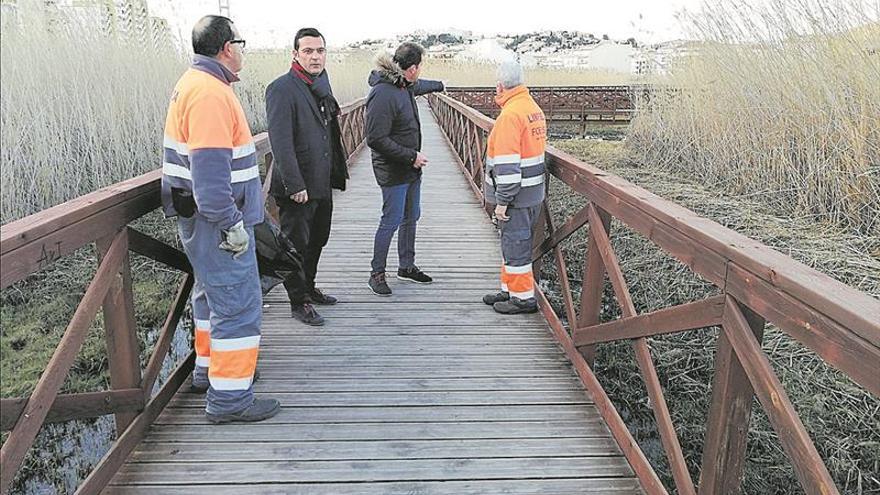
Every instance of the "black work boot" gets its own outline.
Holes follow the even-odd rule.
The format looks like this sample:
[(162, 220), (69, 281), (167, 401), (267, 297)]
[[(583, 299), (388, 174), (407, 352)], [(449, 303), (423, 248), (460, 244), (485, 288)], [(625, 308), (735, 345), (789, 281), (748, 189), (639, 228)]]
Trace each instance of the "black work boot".
[(507, 301), (497, 302), (493, 304), (493, 307), (496, 312), (503, 314), (509, 314), (532, 313), (537, 312), (538, 308), (536, 300), (532, 298), (525, 300), (520, 299), (514, 296)]
[(309, 325), (316, 326), (320, 326), (324, 324), (324, 319), (314, 308), (312, 304), (308, 303), (297, 304), (291, 303), (291, 315), (298, 320)]
[(510, 298), (509, 292), (505, 291), (501, 291), (496, 293), (487, 294), (483, 296), (482, 301), (486, 304), (492, 306), (497, 302), (501, 302), (508, 301)]
[(398, 269), (397, 276), (398, 279), (408, 281), (425, 284), (431, 283), (434, 280), (429, 276), (420, 270), (417, 266), (412, 266), (414, 267), (404, 269), (404, 268)]
[(310, 298), (313, 303), (319, 305), (335, 305), (339, 300), (335, 297), (324, 294), (321, 290), (317, 288), (313, 288), (309, 295)]
[[(189, 393), (196, 394), (205, 394), (209, 388), (209, 384), (200, 385), (202, 384), (191, 384), (189, 389)], [(260, 371), (256, 369), (253, 378), (252, 383), (256, 383), (260, 376)]]
[(217, 414), (205, 413), (209, 422), (216, 424), (235, 422), (258, 422), (273, 417), (280, 411), (281, 407), (279, 401), (275, 399), (255, 399), (254, 403), (249, 407), (237, 413), (225, 414)]
[(373, 293), (380, 296), (389, 296), (393, 293), (386, 281), (386, 277), (384, 272), (380, 272), (371, 274), (369, 282), (369, 286)]

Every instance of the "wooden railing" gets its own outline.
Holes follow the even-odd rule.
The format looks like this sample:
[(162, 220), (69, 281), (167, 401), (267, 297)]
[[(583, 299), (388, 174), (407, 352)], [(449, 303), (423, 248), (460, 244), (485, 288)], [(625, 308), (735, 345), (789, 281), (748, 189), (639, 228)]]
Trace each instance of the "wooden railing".
[[(194, 281), (191, 267), (184, 253), (129, 226), (131, 222), (159, 208), (161, 171), (157, 170), (103, 189), (3, 226), (0, 230), (0, 287), (4, 289), (83, 247), (95, 243), (99, 256), (98, 268), (33, 392), (29, 397), (4, 399), (0, 408), (0, 425), (3, 431), (11, 430), (0, 452), (1, 471), (0, 492), (9, 493), (15, 476), (43, 424), (115, 414), (118, 438), (113, 446), (78, 489), (78, 493), (98, 493), (104, 488), (191, 372), (194, 362), (193, 352), (180, 362), (155, 396), (152, 391), (171, 346), (175, 331), (187, 305)], [(148, 257), (186, 274), (178, 289), (150, 358), (142, 372), (134, 309), (129, 251)], [(58, 394), (100, 308), (103, 308), (111, 390), (71, 394)], [(364, 103), (362, 99), (343, 107), (340, 121), (344, 148), (349, 158), (364, 142)], [(272, 157), (267, 133), (255, 136), (258, 157), (265, 157), (268, 171), (271, 167)]]
[[(752, 399), (756, 395), (774, 428), (804, 490), (811, 495), (840, 493), (760, 345), (766, 321), (771, 323), (818, 354), (826, 362), (875, 395), (880, 397), (880, 302), (774, 250), (550, 146), (546, 154), (549, 173), (589, 200), (586, 206), (561, 225), (555, 226), (548, 215), (551, 198), (546, 199), (532, 258), (536, 261), (553, 251), (564, 303), (567, 328), (551, 308), (542, 292), (537, 291), (541, 309), (648, 494), (667, 493), (590, 368), (597, 344), (624, 339), (631, 341), (678, 494), (726, 494), (739, 493)], [(709, 327), (720, 326), (700, 479), (696, 486), (690, 476), (645, 338)], [(637, 313), (610, 239), (612, 218), (644, 236), (720, 289), (721, 295), (641, 315)], [(482, 200), (486, 137), (495, 121), (446, 95), (433, 95), (428, 99), (476, 194)], [(579, 309), (575, 306), (560, 243), (586, 224), (590, 229)], [(599, 322), (604, 277), (607, 273), (623, 315), (612, 322)]]
[[(530, 93), (549, 119), (561, 121), (579, 122), (584, 126), (590, 122), (605, 123), (625, 123), (630, 120), (634, 107), (634, 98), (636, 93), (644, 94), (648, 90), (647, 86), (633, 85), (617, 85), (615, 86), (540, 86), (530, 87)], [(463, 86), (459, 87), (447, 87), (445, 92), (449, 96), (491, 117), (497, 116), (500, 109), (494, 100), (495, 94), (495, 87)]]

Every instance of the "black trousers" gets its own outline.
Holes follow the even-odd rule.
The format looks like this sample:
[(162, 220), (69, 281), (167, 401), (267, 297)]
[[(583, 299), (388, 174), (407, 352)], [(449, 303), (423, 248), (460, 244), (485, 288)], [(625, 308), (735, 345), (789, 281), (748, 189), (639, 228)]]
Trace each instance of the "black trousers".
[(293, 243), (298, 252), (303, 256), (303, 265), (306, 281), (306, 287), (290, 285), (285, 281), (285, 288), (292, 304), (301, 304), (310, 301), (310, 294), (315, 286), (315, 278), (318, 264), (323, 248), (327, 243), (330, 235), (333, 205), (331, 197), (316, 199), (310, 199), (305, 203), (297, 203), (288, 198), (276, 197), (276, 203), (279, 208), (280, 227), (282, 231)]

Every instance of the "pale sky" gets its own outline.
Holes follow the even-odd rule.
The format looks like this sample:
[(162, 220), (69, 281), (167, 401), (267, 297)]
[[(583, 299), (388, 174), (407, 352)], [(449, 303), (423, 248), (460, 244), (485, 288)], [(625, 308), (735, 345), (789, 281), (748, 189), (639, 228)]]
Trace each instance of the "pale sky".
[[(697, 10), (702, 0), (535, 0), (526, 3), (471, 0), (453, 0), (426, 2), (360, 0), (355, 2), (325, 1), (295, 2), (280, 0), (229, 0), (231, 17), (250, 46), (257, 48), (284, 47), (291, 44), (294, 33), (301, 27), (316, 27), (323, 33), (329, 45), (337, 46), (369, 38), (383, 38), (419, 30), (435, 31), (449, 29), (472, 31), (477, 34), (521, 33), (543, 30), (574, 30), (591, 33), (598, 37), (606, 33), (613, 39), (635, 38), (641, 42), (655, 42), (683, 38), (685, 34), (675, 15), (684, 9)], [(218, 13), (218, 0), (147, 0), (151, 13), (169, 19), (171, 28), (188, 42), (190, 29), (197, 19), (206, 14)]]

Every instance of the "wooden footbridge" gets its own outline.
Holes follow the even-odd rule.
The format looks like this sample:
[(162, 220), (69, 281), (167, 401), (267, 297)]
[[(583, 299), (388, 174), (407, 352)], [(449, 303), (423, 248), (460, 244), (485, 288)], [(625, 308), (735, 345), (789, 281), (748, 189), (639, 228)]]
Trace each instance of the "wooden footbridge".
[[(589, 200), (585, 208), (556, 226), (545, 213), (533, 258), (553, 254), (565, 310), (558, 316), (540, 292), (540, 315), (498, 316), (478, 300), (483, 293), (496, 290), (500, 260), (497, 236), (480, 199), (486, 136), (492, 120), (456, 100), (440, 94), (421, 104), (425, 151), (431, 160), (425, 174), (417, 260), (437, 281), (426, 286), (392, 282), (393, 298), (377, 298), (366, 287), (373, 234), (381, 201), (363, 144), (363, 100), (345, 107), (342, 125), (352, 173), (349, 191), (336, 196), (333, 232), (319, 270), (319, 285), (342, 300), (339, 305), (321, 310), (329, 322), (323, 328), (307, 327), (290, 318), (283, 292), (266, 296), (257, 393), (281, 399), (283, 410), (276, 418), (254, 425), (209, 425), (203, 417), (203, 397), (179, 391), (192, 368), (193, 354), (181, 361), (156, 394), (151, 393), (185, 310), (193, 279), (182, 252), (128, 226), (159, 206), (159, 172), (151, 172), (2, 227), (2, 287), (6, 288), (85, 245), (95, 243), (100, 254), (98, 270), (31, 397), (2, 400), (2, 430), (11, 430), (2, 448), (2, 493), (6, 493), (43, 423), (115, 414), (118, 437), (110, 450), (79, 487), (78, 493), (347, 493), (491, 494), (668, 493), (589, 366), (597, 344), (622, 339), (631, 340), (678, 494), (727, 494), (739, 492), (752, 399), (758, 396), (807, 493), (839, 493), (760, 345), (765, 322), (771, 322), (872, 393), (880, 397), (880, 302), (738, 234), (557, 150), (548, 150), (549, 173)], [(702, 464), (696, 480), (688, 471), (645, 337), (720, 326)], [(611, 243), (612, 218), (647, 237), (720, 290), (718, 296), (646, 314), (637, 314)], [(129, 251), (153, 258), (184, 273), (166, 322), (142, 371), (134, 318)], [(103, 307), (112, 389), (82, 394), (58, 394), (98, 310)], [(582, 297), (574, 302), (560, 242), (582, 227), (589, 229)], [(598, 321), (605, 275), (622, 307), (622, 319)], [(272, 162), (268, 139), (262, 134), (256, 141), (268, 168)]]
[[(650, 94), (646, 85), (614, 85), (612, 86), (544, 86), (530, 87), (530, 93), (543, 110), (548, 120), (555, 122), (578, 123), (585, 133), (587, 124), (627, 124), (633, 115), (636, 100), (639, 96), (646, 97)], [(490, 117), (496, 117), (501, 110), (494, 101), (495, 87), (469, 86), (447, 87), (446, 94)]]

